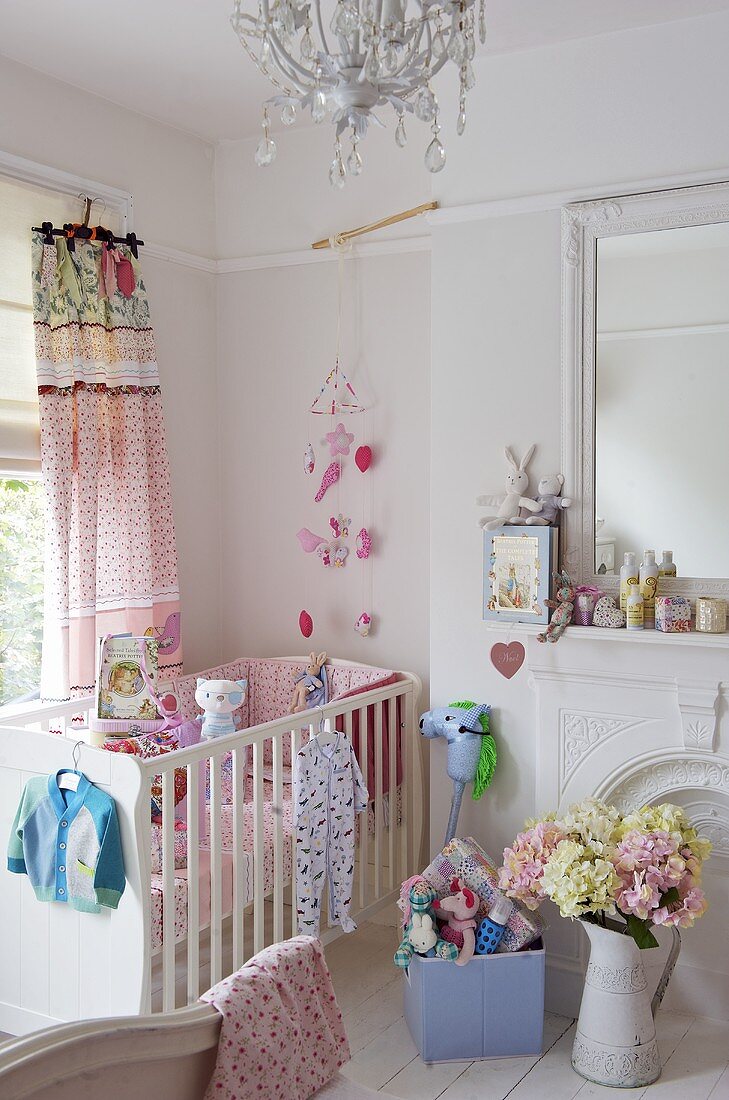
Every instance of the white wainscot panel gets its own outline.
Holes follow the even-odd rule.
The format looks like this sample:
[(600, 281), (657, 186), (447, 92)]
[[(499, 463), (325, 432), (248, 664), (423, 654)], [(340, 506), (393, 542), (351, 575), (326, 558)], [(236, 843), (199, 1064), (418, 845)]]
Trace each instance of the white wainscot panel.
[[(674, 645), (633, 644), (626, 635), (619, 643), (572, 630), (553, 646), (528, 638), (528, 665), (535, 698), (538, 738), (536, 809), (538, 814), (594, 794), (626, 810), (651, 802), (672, 801), (683, 806), (700, 832), (711, 840), (715, 850), (705, 870), (705, 887), (711, 908), (695, 928), (683, 933), (683, 949), (665, 1001), (672, 1008), (729, 1019), (729, 954), (726, 950), (725, 925), (729, 894), (729, 718), (725, 701), (729, 690), (729, 667), (725, 648), (683, 643), (677, 635)], [(547, 1000), (551, 1009), (576, 1016), (587, 953), (586, 939), (579, 928), (561, 920), (555, 910), (550, 916)], [(663, 948), (645, 955), (651, 973), (658, 977), (664, 956)]]

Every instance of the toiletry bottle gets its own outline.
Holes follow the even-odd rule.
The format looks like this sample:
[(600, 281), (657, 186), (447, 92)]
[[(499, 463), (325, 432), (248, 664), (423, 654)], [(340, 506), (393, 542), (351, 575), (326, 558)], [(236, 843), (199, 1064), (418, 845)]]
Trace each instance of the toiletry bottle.
[(658, 566), (655, 560), (655, 552), (651, 550), (645, 550), (639, 573), (640, 592), (643, 598), (644, 608), (644, 619), (646, 627), (653, 627), (655, 623), (655, 599), (658, 582)]
[(620, 609), (625, 612), (631, 583), (639, 583), (639, 576), (635, 553), (627, 551), (624, 555), (624, 563), (620, 569)]
[(475, 949), (476, 954), (490, 954), (495, 951), (503, 936), (513, 907), (512, 901), (503, 896), (498, 896), (494, 902), (489, 913), (480, 923), (477, 930)]
[(659, 578), (662, 577), (675, 578), (677, 575), (677, 569), (675, 564), (673, 561), (673, 552), (669, 550), (663, 550), (662, 559), (659, 565)]
[(644, 629), (644, 600), (638, 583), (632, 583), (626, 606), (627, 624), (627, 630)]

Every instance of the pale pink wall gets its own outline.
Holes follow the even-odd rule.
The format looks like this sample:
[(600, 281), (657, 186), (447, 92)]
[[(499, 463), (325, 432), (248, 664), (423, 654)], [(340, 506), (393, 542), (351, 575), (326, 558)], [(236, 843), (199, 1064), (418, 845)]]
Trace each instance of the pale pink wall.
[[(223, 600), (222, 613), (223, 655), (296, 653), (313, 646), (340, 657), (411, 670), (428, 680), (429, 485), (429, 334), (430, 256), (423, 252), (347, 261), (342, 360), (345, 371), (371, 407), (376, 462), (364, 478), (351, 462), (343, 477), (338, 508), (335, 486), (319, 505), (312, 501), (330, 457), (317, 445), (317, 470), (309, 477), (303, 471), (303, 449), (312, 432), (314, 445), (331, 428), (327, 418), (307, 418), (306, 411), (335, 359), (337, 263), (326, 263), (222, 275), (219, 280), (219, 353)], [(362, 608), (362, 567), (351, 548), (351, 559), (343, 569), (325, 569), (314, 555), (303, 554), (295, 534), (303, 526), (325, 535), (330, 515), (341, 509), (352, 517), (355, 536), (365, 487), (373, 492), (375, 552), (372, 561), (377, 629), (364, 640), (352, 628)], [(298, 615), (307, 606), (316, 623), (310, 644), (298, 632)], [(352, 415), (346, 424), (360, 442), (360, 418)]]

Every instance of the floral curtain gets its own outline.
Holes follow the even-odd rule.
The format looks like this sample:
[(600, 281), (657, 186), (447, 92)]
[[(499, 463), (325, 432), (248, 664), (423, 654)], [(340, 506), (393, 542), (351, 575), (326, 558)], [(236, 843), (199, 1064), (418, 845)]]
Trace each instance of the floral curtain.
[(45, 245), (41, 234), (33, 234), (33, 300), (41, 434), (41, 462), (47, 498), (44, 643), (41, 694), (46, 700), (78, 697), (95, 690), (97, 637), (109, 633), (130, 632), (158, 637), (160, 673), (165, 680), (182, 672), (177, 559), (164, 422), (155, 348), (146, 292), (137, 260), (126, 247), (76, 240), (73, 252), (63, 237)]

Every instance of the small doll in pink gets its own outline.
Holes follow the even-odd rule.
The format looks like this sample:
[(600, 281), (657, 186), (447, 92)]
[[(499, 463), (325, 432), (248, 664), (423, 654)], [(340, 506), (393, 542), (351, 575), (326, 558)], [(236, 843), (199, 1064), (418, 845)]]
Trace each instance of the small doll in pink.
[(464, 885), (462, 880), (454, 878), (451, 883), (451, 895), (433, 903), (436, 914), (439, 918), (448, 921), (439, 929), (442, 938), (455, 944), (459, 949), (459, 954), (455, 965), (465, 965), (473, 956), (475, 948), (475, 936), (476, 922), (474, 918), (478, 911), (480, 903), (480, 897)]

